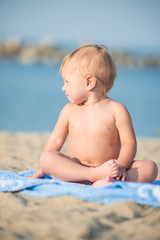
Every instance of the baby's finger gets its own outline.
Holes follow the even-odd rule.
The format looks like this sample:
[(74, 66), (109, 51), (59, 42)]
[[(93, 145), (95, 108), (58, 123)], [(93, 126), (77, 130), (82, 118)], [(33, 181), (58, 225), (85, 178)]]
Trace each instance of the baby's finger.
[(126, 181), (126, 177), (124, 176), (122, 176), (121, 181)]
[(119, 175), (114, 179), (119, 180), (120, 180), (121, 177)]

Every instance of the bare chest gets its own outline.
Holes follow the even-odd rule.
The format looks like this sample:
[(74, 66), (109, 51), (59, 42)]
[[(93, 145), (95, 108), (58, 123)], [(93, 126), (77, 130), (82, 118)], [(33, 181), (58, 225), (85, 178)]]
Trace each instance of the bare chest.
[(78, 111), (70, 116), (69, 123), (69, 133), (73, 135), (77, 135), (82, 136), (80, 135), (91, 136), (103, 136), (113, 134), (114, 131), (116, 131), (115, 123), (113, 115), (110, 113), (104, 113), (101, 111), (93, 111), (89, 110), (91, 111)]

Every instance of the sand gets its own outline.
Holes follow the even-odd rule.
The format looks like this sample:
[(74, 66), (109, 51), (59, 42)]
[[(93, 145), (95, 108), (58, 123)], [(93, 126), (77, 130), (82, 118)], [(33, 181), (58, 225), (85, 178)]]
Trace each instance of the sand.
[[(48, 240), (52, 239), (63, 240), (97, 239), (110, 240), (132, 239), (141, 240), (156, 240), (160, 239), (160, 209), (150, 207), (137, 204), (133, 202), (127, 201), (106, 205), (95, 203), (88, 203), (74, 197), (67, 196), (47, 198), (40, 198), (22, 195), (19, 193), (0, 193), (0, 240), (11, 240), (19, 239), (34, 240), (41, 239)], [(20, 171), (37, 168), (40, 155), (49, 133), (20, 133), (0, 132), (0, 170)], [(160, 169), (160, 139), (138, 139), (138, 148), (137, 159), (151, 159), (155, 161)], [(62, 150), (66, 153), (66, 144)], [(160, 171), (157, 179), (160, 180)]]

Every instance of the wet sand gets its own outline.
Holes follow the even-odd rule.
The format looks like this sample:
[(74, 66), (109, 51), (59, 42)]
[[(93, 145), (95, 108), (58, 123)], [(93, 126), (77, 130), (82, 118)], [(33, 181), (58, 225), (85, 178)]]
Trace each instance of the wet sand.
[[(55, 239), (61, 240), (100, 239), (109, 240), (122, 239), (151, 240), (156, 240), (160, 239), (160, 209), (150, 207), (137, 204), (133, 202), (127, 201), (106, 205), (95, 203), (88, 203), (74, 197), (67, 196), (47, 198), (40, 198), (22, 195), (19, 193), (0, 193), (0, 240), (11, 240), (20, 239), (33, 240), (42, 239), (46, 240)], [(0, 170), (20, 171), (37, 168), (41, 152), (48, 137), (48, 133), (20, 133), (0, 132)], [(155, 161), (160, 169), (160, 139), (138, 139), (138, 151), (136, 159), (150, 159)], [(66, 144), (62, 151), (66, 153)], [(160, 180), (160, 171), (157, 179)]]

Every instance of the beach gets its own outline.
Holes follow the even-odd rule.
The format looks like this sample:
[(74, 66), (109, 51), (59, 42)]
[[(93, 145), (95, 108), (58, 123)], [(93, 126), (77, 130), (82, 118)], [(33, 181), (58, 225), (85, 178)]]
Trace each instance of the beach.
[[(28, 239), (32, 240), (41, 239), (48, 240), (53, 239), (64, 240), (68, 239), (72, 240), (89, 239), (112, 240), (130, 239), (143, 240), (156, 240), (160, 239), (160, 209), (138, 204), (130, 201), (125, 201), (107, 205), (108, 204), (90, 203), (74, 197), (66, 196), (47, 198), (40, 198), (22, 195), (19, 193), (4, 193), (0, 192), (0, 239), (9, 240)], [(39, 158), (49, 134), (50, 133), (20, 133), (6, 132), (0, 131), (0, 170), (7, 170), (17, 172), (32, 169), (36, 169), (38, 166)], [(159, 174), (156, 180), (160, 180), (160, 138), (137, 138), (138, 150), (136, 159), (141, 160), (147, 159), (155, 161), (159, 168)], [(66, 143), (61, 151), (66, 153)]]

